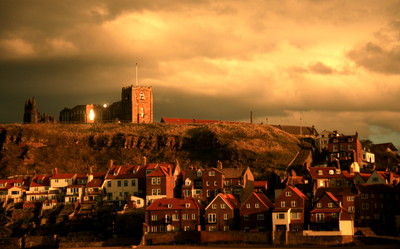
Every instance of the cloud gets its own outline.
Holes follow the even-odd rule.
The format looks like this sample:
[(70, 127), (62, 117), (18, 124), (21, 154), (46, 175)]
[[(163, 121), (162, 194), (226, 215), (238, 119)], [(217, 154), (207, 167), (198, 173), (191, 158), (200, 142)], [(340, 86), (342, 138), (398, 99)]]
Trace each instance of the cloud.
[(351, 59), (360, 66), (361, 66), (371, 71), (384, 74), (400, 74), (400, 43), (398, 46), (394, 46), (389, 49), (382, 48), (381, 46), (371, 42), (360, 48), (350, 51), (348, 55), (350, 59)]

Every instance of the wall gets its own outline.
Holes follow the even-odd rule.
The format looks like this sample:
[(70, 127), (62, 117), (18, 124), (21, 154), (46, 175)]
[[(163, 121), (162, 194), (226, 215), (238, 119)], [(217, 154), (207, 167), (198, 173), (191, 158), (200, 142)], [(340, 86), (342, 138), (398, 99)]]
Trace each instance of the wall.
[(217, 242), (226, 243), (234, 243), (232, 242), (241, 243), (259, 243), (268, 244), (272, 243), (271, 236), (271, 232), (244, 232), (240, 231), (220, 232), (209, 232), (203, 231), (199, 232), (195, 231), (188, 232), (182, 232), (160, 233), (149, 233), (143, 236), (142, 243), (143, 245), (174, 244), (178, 242), (203, 243), (213, 243)]

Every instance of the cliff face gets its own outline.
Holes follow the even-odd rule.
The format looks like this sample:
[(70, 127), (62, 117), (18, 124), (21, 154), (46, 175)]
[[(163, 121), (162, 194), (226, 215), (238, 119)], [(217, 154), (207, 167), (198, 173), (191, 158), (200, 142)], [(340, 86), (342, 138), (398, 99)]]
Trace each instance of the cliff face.
[(226, 167), (245, 167), (250, 166), (255, 173), (260, 176), (269, 171), (282, 172), (299, 149), (298, 140), (293, 136), (267, 125), (237, 124), (168, 125), (164, 124), (92, 124), (66, 125), (58, 124), (0, 125), (0, 178), (8, 175), (34, 173), (51, 173), (52, 168), (57, 167), (60, 172), (87, 172), (89, 166), (93, 166), (95, 171), (105, 171), (108, 159), (113, 159), (116, 164), (139, 164), (143, 156), (147, 156), (147, 162), (169, 162), (174, 163), (177, 159), (184, 168), (190, 165), (202, 167), (216, 166), (217, 159), (222, 161)]

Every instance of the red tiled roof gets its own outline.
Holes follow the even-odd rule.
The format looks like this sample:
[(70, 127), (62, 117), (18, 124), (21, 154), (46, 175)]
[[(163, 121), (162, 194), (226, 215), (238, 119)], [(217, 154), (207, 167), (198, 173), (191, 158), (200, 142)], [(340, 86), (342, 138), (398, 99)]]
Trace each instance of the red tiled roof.
[(317, 209), (313, 209), (310, 213), (340, 213), (342, 209), (340, 208), (327, 208), (321, 209), (315, 208)]
[[(187, 197), (184, 199), (170, 198), (158, 199), (154, 200), (146, 209), (146, 211), (149, 210), (168, 210), (173, 209), (171, 210), (182, 209), (199, 209), (203, 207), (193, 198), (191, 197)], [(190, 204), (189, 207), (186, 207), (186, 204)], [(171, 207), (170, 208), (167, 206), (171, 205)]]
[(240, 204), (239, 203), (236, 199), (232, 194), (224, 194), (221, 193), (217, 195), (219, 196), (223, 199), (229, 204), (232, 209), (236, 209), (240, 208)]
[(304, 199), (308, 198), (298, 189), (298, 188), (290, 186), (287, 186), (287, 188), (289, 188), (299, 196)]
[(56, 173), (58, 174), (54, 174), (51, 178), (52, 179), (67, 179), (72, 178), (77, 174), (75, 173)]
[(161, 119), (161, 123), (174, 124), (182, 124), (195, 123), (195, 120), (193, 119), (174, 118), (165, 118), (165, 117)]
[(265, 188), (267, 184), (267, 181), (254, 181), (254, 187), (257, 188)]
[(266, 207), (271, 208), (275, 207), (274, 206), (273, 204), (268, 198), (265, 194), (259, 193), (255, 193), (255, 192), (253, 193)]
[(149, 174), (148, 175), (149, 177), (153, 177), (166, 176), (170, 174), (168, 172), (169, 170), (170, 169), (164, 166), (160, 166), (155, 169)]
[(108, 179), (128, 179), (137, 178), (137, 171), (136, 173), (137, 166), (135, 165), (121, 165), (117, 166), (117, 165), (111, 168), (105, 178)]
[(336, 202), (338, 202), (338, 199), (330, 192), (326, 192), (326, 193), (330, 199), (331, 199)]
[(86, 187), (89, 188), (97, 187), (101, 187), (103, 183), (103, 180), (101, 179), (95, 179), (91, 180), (91, 181), (87, 183)]

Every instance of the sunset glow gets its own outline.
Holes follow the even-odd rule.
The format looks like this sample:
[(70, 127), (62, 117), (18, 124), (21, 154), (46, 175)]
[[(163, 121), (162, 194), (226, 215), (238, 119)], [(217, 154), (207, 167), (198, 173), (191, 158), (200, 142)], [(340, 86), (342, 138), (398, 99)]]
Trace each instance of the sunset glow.
[(138, 75), (139, 85), (153, 86), (154, 92), (154, 119), (157, 123), (163, 117), (171, 117), (242, 121), (249, 121), (249, 111), (253, 110), (253, 121), (259, 123), (268, 119), (270, 124), (299, 124), (316, 127), (318, 131), (335, 130), (347, 134), (359, 133), (362, 138), (369, 138), (376, 142), (393, 142), (396, 146), (400, 146), (400, 103), (397, 99), (400, 95), (400, 2), (395, 0), (379, 1), (299, 0), (201, 1), (178, 0), (170, 1), (132, 1), (58, 2), (44, 0), (40, 5), (29, 1), (1, 1), (0, 6), (0, 85), (0, 123), (21, 122), (24, 100), (35, 95), (40, 109), (55, 116), (66, 106), (91, 103), (111, 103), (119, 98), (121, 88), (135, 83), (135, 64), (139, 64)]

